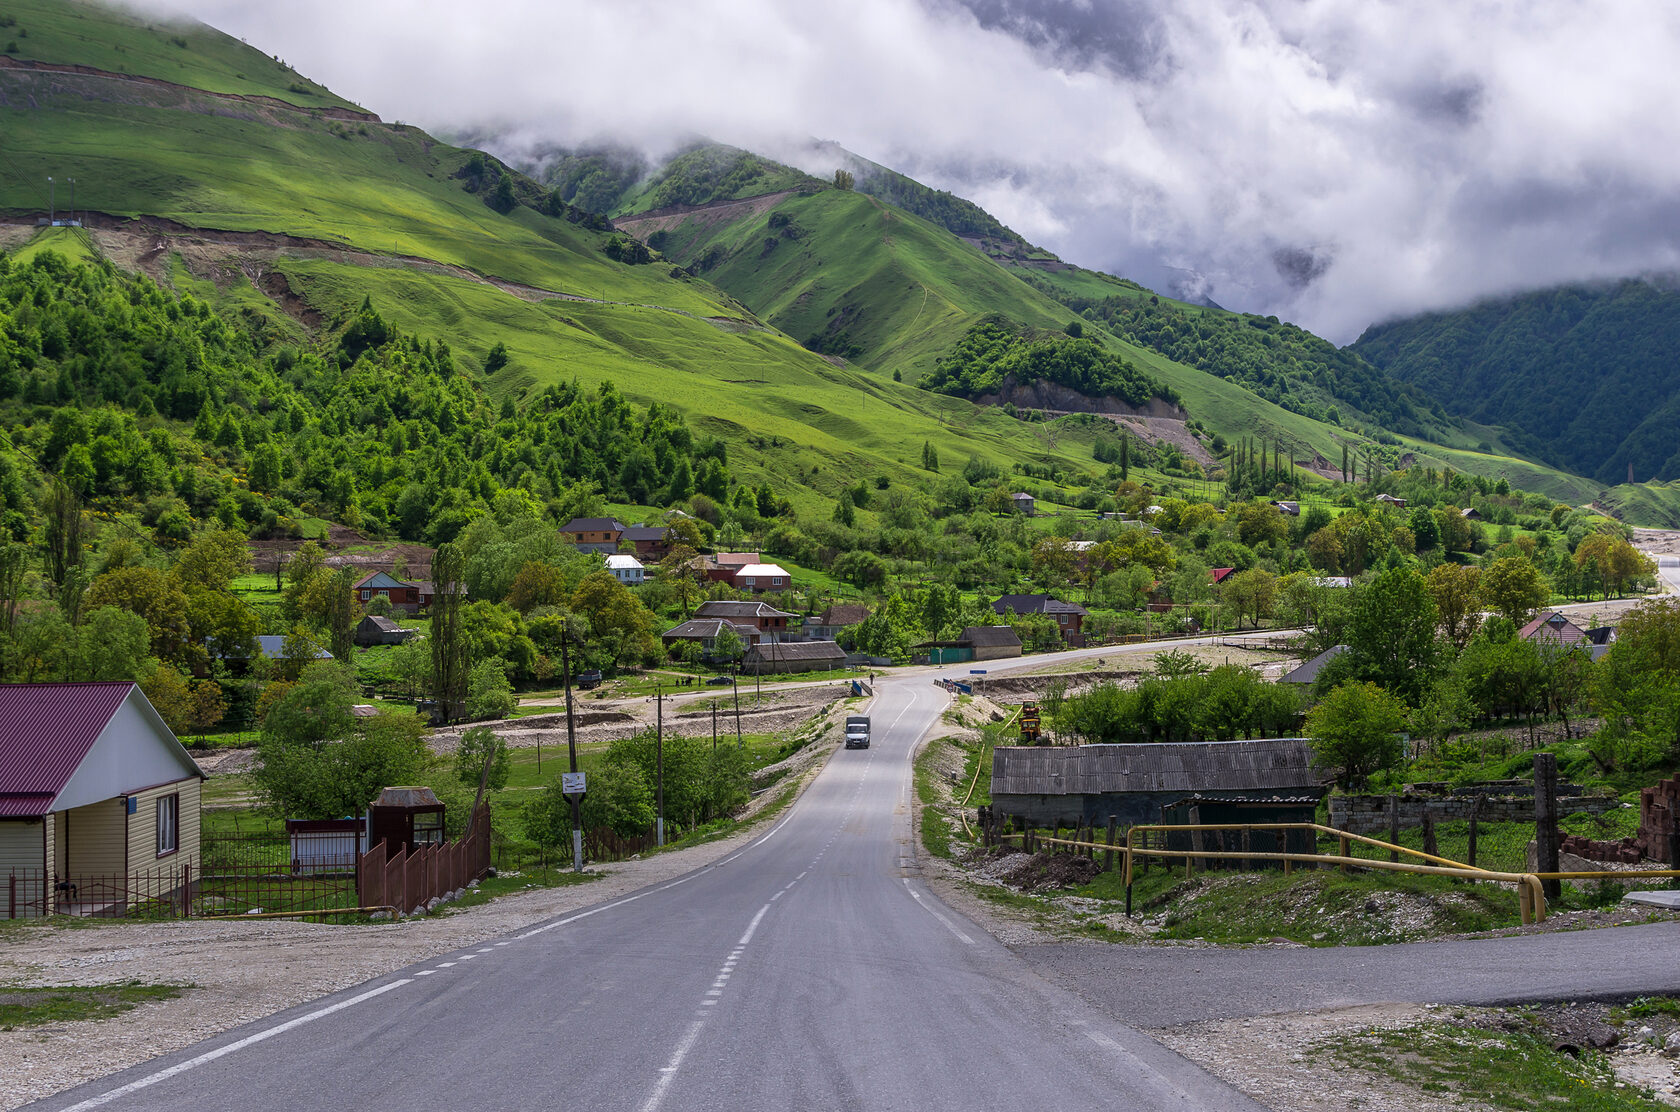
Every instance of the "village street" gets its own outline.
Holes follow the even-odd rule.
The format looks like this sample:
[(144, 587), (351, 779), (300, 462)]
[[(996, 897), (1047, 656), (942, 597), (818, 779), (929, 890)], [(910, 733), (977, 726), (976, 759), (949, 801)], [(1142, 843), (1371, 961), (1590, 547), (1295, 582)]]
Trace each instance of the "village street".
[[(884, 679), (871, 708), (878, 734), (871, 750), (836, 752), (795, 807), (772, 827), (700, 868), (609, 899), (577, 889), (575, 905), (457, 947), (344, 983), (342, 989), (40, 1102), (41, 1109), (316, 1106), (331, 1092), (362, 1108), (403, 1108), (468, 1085), (483, 1108), (547, 1107), (557, 1101), (604, 1109), (828, 1107), (867, 1109), (968, 1107), (979, 1090), (998, 1106), (1237, 1109), (1262, 1107), (1150, 1036), (1148, 1030), (1205, 1019), (1388, 1001), (1502, 1001), (1680, 991), (1680, 923), (1521, 938), (1355, 949), (1157, 947), (1068, 943), (1007, 945), (936, 895), (912, 837), (911, 754), (950, 699), (927, 672)], [(1039, 657), (988, 664), (998, 674), (1053, 662)], [(1155, 648), (1140, 646), (1058, 654), (1057, 661)], [(387, 926), (366, 937), (399, 940), (405, 927)]]

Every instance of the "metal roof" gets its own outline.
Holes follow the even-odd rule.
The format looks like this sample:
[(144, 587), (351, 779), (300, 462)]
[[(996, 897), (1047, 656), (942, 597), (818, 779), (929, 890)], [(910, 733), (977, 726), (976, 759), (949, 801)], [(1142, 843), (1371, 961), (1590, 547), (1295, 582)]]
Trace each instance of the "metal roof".
[(1324, 667), (1332, 660), (1349, 650), (1347, 645), (1335, 645), (1281, 676), (1278, 682), (1283, 683), (1311, 684), (1316, 682)]
[(811, 660), (836, 660), (845, 658), (845, 652), (833, 641), (761, 643), (750, 648), (746, 656), (769, 662)]
[(750, 617), (755, 618), (790, 618), (797, 617), (795, 613), (781, 611), (766, 603), (751, 601), (719, 600), (709, 600), (701, 603), (695, 612), (697, 617), (724, 618)]
[(1298, 791), (1317, 788), (1323, 777), (1313, 766), (1312, 752), (1304, 739), (1261, 739), (1249, 741), (1092, 745), (1072, 747), (997, 747), (993, 754), (992, 795), (1074, 795), (1139, 792)]
[(1019, 614), (1037, 613), (1054, 614), (1062, 613), (1083, 615), (1089, 613), (1084, 607), (1057, 599), (1046, 593), (1038, 594), (1005, 594), (992, 604), (993, 611), (1000, 614), (1009, 611)]
[[(64, 787), (135, 685), (130, 681), (0, 685), (0, 797), (45, 796), (40, 808), (44, 808)], [(39, 814), (41, 809), (17, 811), (7, 808), (0, 813)]]
[(625, 526), (615, 518), (596, 517), (586, 518), (573, 518), (559, 529), (562, 534), (588, 532), (606, 532), (623, 533)]
[(959, 638), (959, 643), (980, 647), (1019, 647), (1022, 643), (1013, 628), (1008, 626), (974, 626), (964, 628)]

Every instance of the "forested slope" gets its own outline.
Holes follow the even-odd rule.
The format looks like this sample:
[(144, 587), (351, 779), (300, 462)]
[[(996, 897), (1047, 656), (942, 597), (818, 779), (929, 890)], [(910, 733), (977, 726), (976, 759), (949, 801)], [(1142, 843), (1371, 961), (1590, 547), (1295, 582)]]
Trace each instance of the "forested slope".
[(1351, 348), (1400, 382), (1417, 386), (1450, 412), (1508, 429), (1508, 441), (1539, 459), (1610, 484), (1626, 481), (1630, 464), (1636, 481), (1680, 478), (1680, 382), (1673, 374), (1674, 352), (1680, 349), (1680, 292), (1668, 281), (1631, 280), (1607, 285), (1562, 287), (1484, 303), (1459, 311), (1430, 314), (1371, 327)]

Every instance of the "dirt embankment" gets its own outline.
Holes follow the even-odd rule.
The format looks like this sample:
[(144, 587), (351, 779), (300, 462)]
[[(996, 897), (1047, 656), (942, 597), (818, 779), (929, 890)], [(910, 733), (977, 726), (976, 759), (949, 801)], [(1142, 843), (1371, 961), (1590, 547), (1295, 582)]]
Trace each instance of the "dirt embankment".
[(287, 111), (294, 111), (324, 118), (362, 122), (382, 123), (378, 114), (337, 106), (306, 106), (263, 95), (214, 92), (151, 77), (120, 73), (79, 65), (49, 63), (0, 55), (0, 69), (51, 74), (71, 75), (152, 88), (186, 96), (205, 97)]
[(676, 205), (613, 219), (615, 228), (644, 241), (658, 231), (673, 230), (686, 222), (708, 228), (759, 215), (773, 207), (795, 191), (786, 190), (747, 198), (716, 201), (700, 205)]

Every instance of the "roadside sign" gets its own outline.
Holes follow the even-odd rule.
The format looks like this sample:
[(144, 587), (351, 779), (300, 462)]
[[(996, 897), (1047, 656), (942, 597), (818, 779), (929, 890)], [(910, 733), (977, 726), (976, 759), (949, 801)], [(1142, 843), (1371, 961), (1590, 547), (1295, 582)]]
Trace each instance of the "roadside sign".
[(586, 793), (586, 772), (566, 772), (561, 775), (563, 795), (582, 795)]
[(983, 669), (970, 669), (970, 675), (987, 675), (987, 670)]

